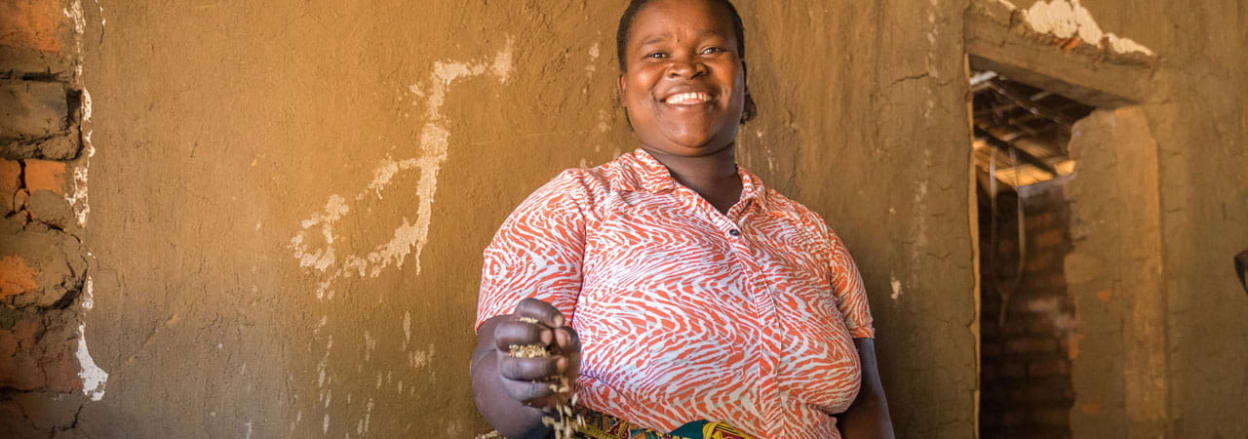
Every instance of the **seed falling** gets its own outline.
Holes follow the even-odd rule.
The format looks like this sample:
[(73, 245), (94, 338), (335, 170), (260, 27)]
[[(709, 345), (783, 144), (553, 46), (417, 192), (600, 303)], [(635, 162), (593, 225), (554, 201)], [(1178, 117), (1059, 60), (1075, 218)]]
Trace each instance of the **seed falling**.
[[(572, 393), (567, 377), (560, 377), (559, 382), (550, 384), (550, 389), (560, 396), (559, 402), (551, 408), (553, 416), (542, 416), (542, 423), (553, 431), (555, 439), (573, 439), (575, 433), (583, 423), (583, 418), (578, 415), (574, 416), (573, 406), (578, 398)], [(507, 354), (512, 357), (521, 358), (540, 358), (547, 357), (553, 354), (546, 346), (535, 344), (529, 345), (509, 345)], [(516, 320), (536, 324), (540, 322), (530, 317), (521, 317)]]

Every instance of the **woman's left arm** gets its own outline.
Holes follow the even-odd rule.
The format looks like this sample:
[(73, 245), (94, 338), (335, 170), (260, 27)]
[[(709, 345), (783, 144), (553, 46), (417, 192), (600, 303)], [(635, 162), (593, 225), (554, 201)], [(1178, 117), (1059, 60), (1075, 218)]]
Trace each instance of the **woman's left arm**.
[(873, 338), (855, 338), (854, 342), (860, 358), (861, 370), (861, 389), (856, 399), (845, 413), (838, 416), (838, 425), (844, 439), (895, 438), (887, 403), (877, 367)]

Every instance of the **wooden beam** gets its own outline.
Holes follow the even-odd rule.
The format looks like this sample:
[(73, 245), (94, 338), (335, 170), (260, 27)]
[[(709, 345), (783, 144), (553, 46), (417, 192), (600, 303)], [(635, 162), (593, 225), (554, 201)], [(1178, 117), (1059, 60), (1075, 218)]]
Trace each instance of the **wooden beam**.
[(1013, 152), (1019, 160), (1038, 169), (1042, 170), (1054, 176), (1058, 175), (1057, 171), (1053, 166), (1022, 149), (1015, 147), (1010, 143), (999, 139), (987, 131), (977, 127), (974, 130), (974, 135), (981, 138), (991, 146), (1005, 152)]

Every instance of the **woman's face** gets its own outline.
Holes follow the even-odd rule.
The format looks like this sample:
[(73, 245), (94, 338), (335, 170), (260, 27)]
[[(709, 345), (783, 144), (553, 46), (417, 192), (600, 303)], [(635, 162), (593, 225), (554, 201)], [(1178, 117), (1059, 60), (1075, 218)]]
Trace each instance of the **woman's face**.
[(620, 94), (631, 124), (644, 147), (667, 154), (690, 157), (710, 155), (732, 145), (736, 137), (744, 105), (745, 78), (729, 11), (710, 1), (655, 0), (643, 7), (633, 19), (631, 32), (625, 47), (625, 70), (619, 79)]

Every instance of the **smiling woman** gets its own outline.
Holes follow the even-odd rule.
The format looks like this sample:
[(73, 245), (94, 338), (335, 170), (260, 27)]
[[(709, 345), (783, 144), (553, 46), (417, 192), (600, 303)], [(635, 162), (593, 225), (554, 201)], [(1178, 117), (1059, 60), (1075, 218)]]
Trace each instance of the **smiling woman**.
[[(637, 0), (628, 5), (618, 28), (619, 94), (641, 148), (596, 168), (567, 170), (527, 198), (503, 224), (486, 250), (477, 316), (478, 344), (471, 367), (479, 411), (506, 437), (549, 437), (549, 424), (573, 422), (563, 407), (575, 404), (577, 437), (740, 437), (785, 438), (892, 437), (891, 425), (874, 358), (872, 320), (858, 270), (841, 241), (813, 211), (769, 188), (735, 161), (737, 129), (754, 114), (746, 83), (744, 27), (734, 7), (726, 0)], [(520, 351), (538, 351), (542, 355), (516, 355)]]

